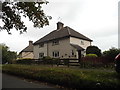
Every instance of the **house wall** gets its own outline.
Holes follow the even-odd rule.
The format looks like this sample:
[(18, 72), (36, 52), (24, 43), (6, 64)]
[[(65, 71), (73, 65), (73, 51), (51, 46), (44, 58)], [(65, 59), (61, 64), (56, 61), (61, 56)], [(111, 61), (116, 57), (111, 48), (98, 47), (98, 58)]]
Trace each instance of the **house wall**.
[(33, 50), (34, 54), (34, 59), (38, 59), (39, 57), (39, 53), (44, 53), (44, 56), (47, 56), (47, 43), (44, 43), (44, 47), (39, 47), (39, 45), (34, 45), (33, 49), (34, 48)]
[[(77, 49), (72, 46), (70, 46), (70, 55), (71, 53), (70, 58), (74, 58), (78, 59), (78, 53)], [(72, 49), (74, 53), (74, 55), (72, 55), (72, 54)]]
[(53, 57), (52, 52), (57, 51), (59, 51), (59, 54), (60, 58), (68, 58), (70, 55), (70, 42), (69, 44), (70, 40), (69, 38), (65, 38), (60, 40), (59, 41), (59, 45), (52, 45), (52, 43), (51, 41), (48, 45), (49, 56), (52, 57)]
[[(85, 49), (92, 44), (90, 43), (92, 42), (84, 40), (72, 37), (69, 38), (60, 39), (59, 41), (59, 44), (57, 45), (53, 45), (52, 41), (50, 41), (46, 43), (44, 43), (44, 47), (39, 48), (39, 45), (34, 45), (34, 59), (38, 59), (39, 57), (39, 53), (44, 53), (44, 56), (48, 56), (53, 57), (53, 52), (55, 51), (59, 51), (59, 58), (78, 58), (78, 54), (77, 49), (71, 46), (70, 43), (79, 45), (80, 46)], [(72, 56), (72, 50), (73, 50), (76, 56)], [(81, 44), (81, 41), (85, 42), (83, 43), (85, 44)], [(80, 53), (84, 54), (84, 52), (82, 52)]]
[[(80, 39), (74, 37), (70, 37), (70, 43), (79, 45), (80, 46), (85, 49), (92, 44), (91, 43), (91, 42), (86, 40)], [(81, 40), (82, 42), (85, 44), (81, 44)]]
[(20, 58), (29, 58), (33, 59), (34, 55), (33, 52), (22, 52)]
[(34, 45), (34, 58), (37, 59), (39, 58), (39, 53), (44, 53), (44, 56), (48, 56), (53, 57), (53, 52), (55, 51), (59, 51), (59, 57), (62, 58), (63, 57), (64, 58), (68, 58), (70, 55), (70, 49), (71, 51), (70, 46), (70, 38), (63, 38), (65, 39), (61, 39), (60, 38), (59, 43), (58, 45), (54, 45), (53, 46), (52, 41), (48, 42), (49, 43), (44, 43), (44, 47), (39, 48), (39, 45)]

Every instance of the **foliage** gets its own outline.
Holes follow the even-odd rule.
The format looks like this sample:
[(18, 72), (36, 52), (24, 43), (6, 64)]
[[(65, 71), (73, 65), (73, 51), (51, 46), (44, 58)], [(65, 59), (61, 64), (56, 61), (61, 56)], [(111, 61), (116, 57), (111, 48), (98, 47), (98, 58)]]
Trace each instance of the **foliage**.
[(86, 50), (86, 54), (96, 54), (99, 58), (101, 55), (101, 50), (96, 46), (88, 46)]
[(86, 54), (86, 57), (97, 57), (97, 55), (95, 54)]
[(5, 24), (2, 26), (0, 26), (0, 29), (8, 30), (6, 31), (10, 34), (11, 34), (10, 31), (13, 27), (17, 30), (21, 31), (19, 32), (21, 33), (26, 32), (27, 28), (24, 24), (24, 21), (21, 20), (22, 17), (20, 16), (24, 16), (25, 18), (28, 17), (30, 21), (32, 21), (34, 25), (32, 26), (37, 27), (39, 27), (40, 28), (44, 26), (49, 25), (49, 21), (48, 20), (52, 18), (50, 16), (46, 16), (43, 10), (42, 11), (42, 7), (41, 5), (45, 3), (47, 4), (49, 2), (40, 1), (42, 2), (19, 2), (18, 0), (13, 2), (12, 1), (8, 2), (1, 2), (0, 3), (2, 3), (2, 13), (3, 15), (1, 16), (2, 22)]
[(42, 59), (44, 64), (49, 64), (53, 65), (54, 64), (58, 64), (59, 58), (52, 58), (49, 56), (44, 56), (46, 57), (42, 57), (44, 58)]
[(59, 67), (40, 66), (34, 65), (16, 65), (13, 64), (9, 65), (4, 65), (2, 70), (7, 73), (12, 74), (19, 76), (21, 76), (27, 78), (34, 79), (42, 81), (44, 81), (55, 84), (71, 88), (75, 89), (86, 88), (115, 88), (120, 86), (119, 79), (120, 81), (120, 78), (118, 78), (118, 74), (115, 72), (110, 70), (98, 69), (79, 69)]
[(115, 57), (120, 53), (120, 49), (119, 49), (112, 47), (112, 48), (108, 50), (103, 52), (103, 56), (108, 57), (109, 57), (111, 61), (114, 61)]
[(6, 62), (11, 63), (13, 62), (11, 61), (17, 58), (17, 53), (13, 51), (10, 51), (8, 46), (4, 45), (5, 44), (0, 44), (1, 49), (0, 47), (1, 50), (2, 48), (1, 52), (2, 50), (2, 63), (5, 64)]
[(109, 58), (105, 57), (84, 57), (82, 58), (81, 59), (80, 64), (80, 68), (104, 68), (102, 67), (106, 68), (110, 68), (113, 69), (114, 68), (114, 64), (116, 63), (110, 61)]

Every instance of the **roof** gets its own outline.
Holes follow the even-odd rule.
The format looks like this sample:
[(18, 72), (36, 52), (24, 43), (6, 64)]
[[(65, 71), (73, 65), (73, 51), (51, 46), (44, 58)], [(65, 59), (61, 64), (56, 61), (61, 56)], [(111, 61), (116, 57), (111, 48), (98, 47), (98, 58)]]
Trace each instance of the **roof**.
[(55, 40), (53, 39), (58, 39), (66, 37), (71, 37), (69, 36), (74, 37), (81, 39), (89, 41), (93, 41), (92, 40), (78, 32), (67, 26), (65, 27), (64, 27), (58, 30), (55, 30), (51, 32), (45, 36), (34, 43), (34, 45), (48, 41)]
[(85, 50), (85, 49), (78, 45), (74, 44), (69, 44), (78, 50)]
[(30, 45), (28, 46), (21, 51), (20, 53), (25, 52), (33, 52), (33, 45)]

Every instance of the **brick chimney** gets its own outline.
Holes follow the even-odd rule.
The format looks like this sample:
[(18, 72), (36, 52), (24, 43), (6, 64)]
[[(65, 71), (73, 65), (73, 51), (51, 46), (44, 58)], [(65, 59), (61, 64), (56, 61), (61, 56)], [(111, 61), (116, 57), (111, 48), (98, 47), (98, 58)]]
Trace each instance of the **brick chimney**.
[(58, 22), (57, 25), (57, 30), (61, 29), (62, 27), (63, 29), (64, 24), (62, 22)]
[(33, 45), (33, 41), (30, 40), (29, 42), (29, 46), (32, 46)]

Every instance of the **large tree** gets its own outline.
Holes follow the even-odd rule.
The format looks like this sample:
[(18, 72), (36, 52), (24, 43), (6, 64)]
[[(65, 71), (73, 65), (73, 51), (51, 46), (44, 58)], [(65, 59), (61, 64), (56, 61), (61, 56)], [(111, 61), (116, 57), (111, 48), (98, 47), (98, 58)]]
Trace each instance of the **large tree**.
[[(32, 20), (34, 27), (37, 27), (42, 28), (44, 26), (49, 25), (49, 19), (51, 19), (51, 16), (49, 16), (45, 15), (44, 11), (42, 10), (42, 6), (40, 5), (45, 4), (49, 3), (48, 2), (44, 0), (36, 0), (38, 1), (40, 2), (19, 2), (19, 0), (16, 0), (16, 3), (15, 1), (13, 2), (1, 2), (2, 9), (2, 13), (0, 12), (2, 14), (0, 19), (2, 19), (2, 21), (4, 24), (2, 27), (0, 24), (0, 29), (4, 30), (8, 30), (7, 31), (10, 35), (10, 30), (14, 28), (13, 27), (17, 30), (21, 31), (19, 32), (21, 33), (26, 32), (27, 28), (24, 23), (25, 22), (21, 20), (21, 16), (28, 17), (31, 22)], [(27, 0), (23, 0), (25, 1)], [(36, 1), (34, 0), (32, 0), (34, 1)]]

